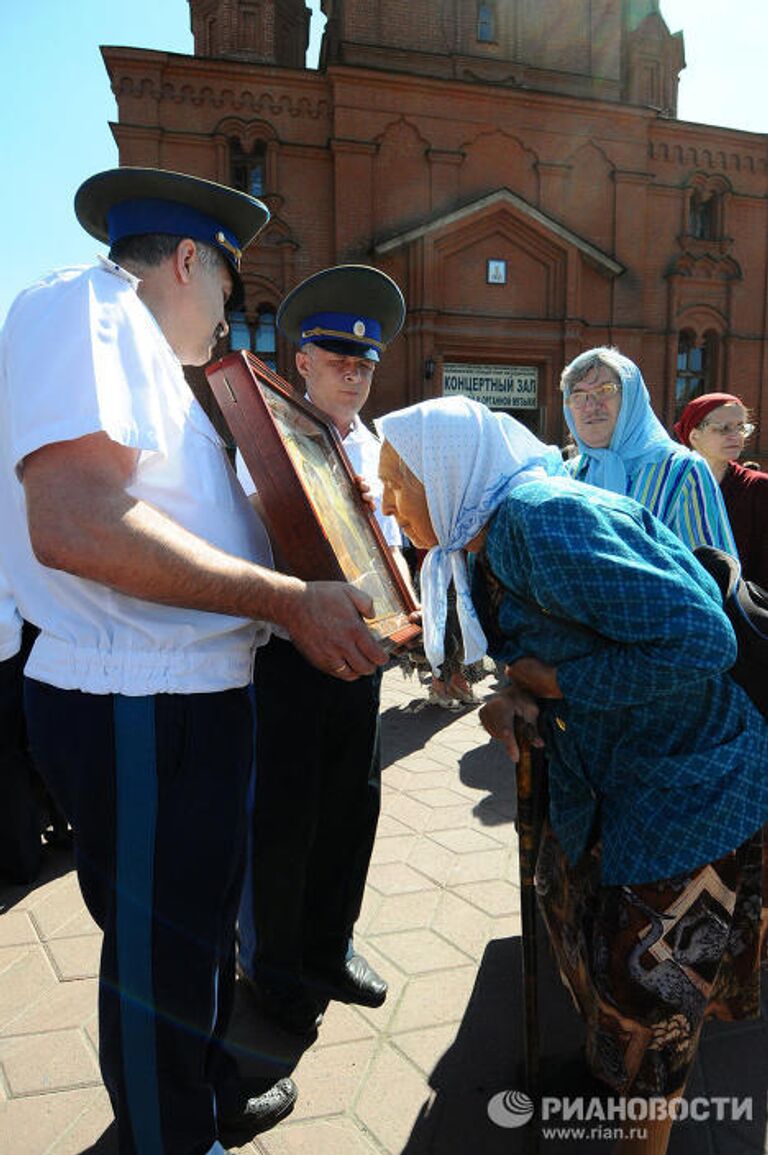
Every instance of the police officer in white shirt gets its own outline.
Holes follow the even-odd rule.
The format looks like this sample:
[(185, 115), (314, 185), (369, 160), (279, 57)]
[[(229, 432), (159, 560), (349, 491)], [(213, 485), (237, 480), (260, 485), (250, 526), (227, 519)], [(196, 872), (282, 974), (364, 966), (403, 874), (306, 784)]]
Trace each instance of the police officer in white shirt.
[(245, 795), (252, 754), (252, 718), (248, 690), (254, 649), (268, 637), (269, 622), (281, 623), (310, 662), (352, 684), (387, 660), (360, 618), (372, 609), (368, 598), (344, 583), (306, 583), (272, 572), (269, 540), (234, 476), (222, 443), (186, 384), (181, 365), (203, 365), (226, 330), (226, 303), (241, 293), (240, 255), (269, 218), (265, 205), (245, 194), (188, 176), (156, 170), (123, 168), (92, 176), (78, 191), (74, 209), (85, 230), (111, 245), (109, 258), (92, 267), (64, 269), (35, 284), (15, 300), (0, 339), (0, 549), (23, 616), (41, 629), (26, 668), (26, 709), (35, 763), (74, 829), (78, 877), (89, 910), (104, 932), (99, 999), (101, 1069), (116, 1115), (120, 1155), (222, 1155), (222, 1130), (262, 1131), (291, 1110), (297, 1092), (289, 1079), (248, 1088), (221, 1046), (234, 991), (234, 929), (245, 842)]
[[(239, 916), (239, 970), (267, 1016), (287, 1030), (309, 1038), (315, 1035), (329, 997), (378, 1008), (385, 1000), (388, 985), (353, 947), (353, 928), (360, 910), (380, 807), (379, 695), (380, 670), (346, 686), (312, 667), (291, 643), (275, 636), (257, 657), (255, 673), (256, 763), (251, 850)], [(381, 515), (378, 472), (379, 442), (357, 416), (369, 395), (380, 353), (404, 324), (405, 307), (401, 291), (392, 279), (373, 267), (343, 264), (316, 274), (301, 283), (282, 301), (276, 324), (299, 347), (295, 360), (309, 399), (334, 422), (354, 469), (369, 485), (385, 540), (398, 554), (401, 538), (395, 520)]]

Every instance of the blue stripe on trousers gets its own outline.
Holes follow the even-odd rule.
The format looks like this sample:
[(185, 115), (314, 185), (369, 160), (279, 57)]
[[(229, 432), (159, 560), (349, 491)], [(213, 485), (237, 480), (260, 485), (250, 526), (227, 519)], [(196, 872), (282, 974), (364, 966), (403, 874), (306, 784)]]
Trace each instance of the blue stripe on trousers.
[(154, 999), (152, 971), (152, 926), (155, 836), (157, 817), (157, 777), (155, 731), (155, 702), (153, 697), (127, 697), (114, 695), (115, 754), (117, 806), (116, 911), (117, 958), (124, 1074), (135, 1147), (143, 1155), (162, 1155), (163, 1149), (158, 1093)]

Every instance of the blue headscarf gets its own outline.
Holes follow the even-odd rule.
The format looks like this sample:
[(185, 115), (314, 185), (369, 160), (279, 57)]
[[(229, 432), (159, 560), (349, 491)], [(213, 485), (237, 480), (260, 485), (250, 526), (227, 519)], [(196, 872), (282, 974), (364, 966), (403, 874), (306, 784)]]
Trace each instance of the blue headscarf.
[(614, 348), (598, 347), (582, 353), (566, 368), (566, 372), (576, 369), (575, 380), (578, 380), (578, 370), (583, 365), (585, 370), (596, 355), (604, 355), (606, 365), (619, 375), (622, 388), (620, 409), (609, 445), (605, 448), (590, 448), (577, 435), (572, 411), (568, 405), (564, 406), (565, 419), (586, 465), (586, 471), (579, 474), (580, 479), (598, 487), (624, 495), (627, 491), (627, 477), (645, 465), (665, 459), (672, 454), (687, 453), (666, 431), (652, 409), (648, 390), (637, 365)]

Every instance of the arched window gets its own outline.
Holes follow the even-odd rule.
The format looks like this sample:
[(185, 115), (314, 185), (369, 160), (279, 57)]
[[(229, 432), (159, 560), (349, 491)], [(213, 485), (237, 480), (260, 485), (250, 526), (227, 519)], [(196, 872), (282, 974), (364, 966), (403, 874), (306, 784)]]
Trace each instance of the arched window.
[(490, 3), (478, 3), (477, 8), (477, 38), (478, 42), (488, 43), (494, 42), (496, 38), (494, 5)]
[(246, 153), (238, 139), (230, 139), (230, 183), (232, 187), (248, 193), (253, 196), (262, 196), (265, 190), (266, 176), (266, 147), (263, 141), (256, 142), (248, 153)]
[(684, 228), (685, 234), (698, 240), (720, 240), (726, 235), (726, 210), (731, 191), (729, 182), (719, 174), (696, 173), (692, 176), (687, 196), (687, 216)]
[(691, 196), (689, 214), (689, 235), (701, 239), (713, 239), (716, 235), (717, 216), (716, 212), (717, 204), (715, 196), (704, 197), (698, 191)]
[(243, 4), (240, 11), (240, 46), (244, 49), (253, 51), (259, 49), (262, 43), (264, 17), (259, 5)]
[(707, 334), (702, 343), (697, 343), (693, 334), (686, 332), (680, 334), (678, 345), (675, 401), (675, 420), (679, 415), (686, 404), (694, 398), (712, 390), (717, 337), (713, 334)]
[(230, 351), (236, 351), (242, 349), (251, 350), (251, 340), (250, 329), (246, 320), (245, 313), (241, 311), (235, 311), (228, 314), (228, 321), (230, 332), (229, 336), (230, 342)]
[(275, 312), (270, 309), (263, 309), (259, 312), (253, 335), (254, 341), (253, 349), (257, 356), (274, 370), (276, 369), (276, 335)]
[(228, 320), (230, 331), (230, 351), (245, 349), (251, 351), (272, 369), (276, 371), (276, 337), (275, 310), (268, 306), (264, 306), (259, 309), (254, 320), (250, 323), (243, 311), (229, 313)]

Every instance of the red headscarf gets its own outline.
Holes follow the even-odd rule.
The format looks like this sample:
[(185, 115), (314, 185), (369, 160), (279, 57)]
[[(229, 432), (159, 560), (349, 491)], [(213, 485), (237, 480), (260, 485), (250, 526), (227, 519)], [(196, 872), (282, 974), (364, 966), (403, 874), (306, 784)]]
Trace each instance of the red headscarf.
[(690, 434), (706, 417), (711, 411), (725, 404), (739, 404), (746, 412), (746, 407), (738, 396), (722, 393), (706, 393), (690, 401), (683, 410), (679, 419), (674, 425), (674, 431), (680, 441), (690, 448)]

